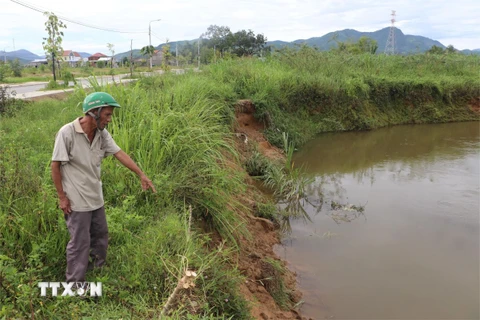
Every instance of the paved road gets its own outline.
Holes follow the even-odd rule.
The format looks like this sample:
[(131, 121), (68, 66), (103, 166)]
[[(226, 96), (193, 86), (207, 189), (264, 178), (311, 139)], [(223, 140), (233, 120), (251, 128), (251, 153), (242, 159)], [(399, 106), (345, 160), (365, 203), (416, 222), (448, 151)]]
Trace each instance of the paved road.
[[(15, 85), (7, 85), (10, 87), (7, 91), (15, 91), (19, 97), (20, 95), (41, 90), (46, 88), (47, 82), (32, 82), (28, 83)], [(97, 81), (101, 84), (111, 83), (112, 81), (119, 82), (124, 75), (116, 75), (112, 80), (112, 76), (102, 76), (96, 77)], [(77, 83), (85, 87), (90, 86), (90, 77), (88, 78), (81, 78), (77, 79)], [(72, 86), (75, 84), (71, 81), (68, 85)]]
[[(27, 99), (59, 93), (73, 90), (74, 82), (69, 82), (70, 88), (61, 89), (57, 90), (52, 90), (46, 91), (44, 90), (48, 83), (46, 82), (31, 82), (27, 83), (14, 85), (8, 85), (9, 89), (6, 91), (10, 93), (13, 91), (17, 92), (15, 98), (23, 99)], [(135, 81), (131, 79), (122, 80), (122, 78), (130, 74), (120, 74), (122, 75), (108, 76), (100, 76), (96, 77), (97, 82), (102, 85), (108, 84), (114, 82), (118, 83), (123, 82)], [(86, 78), (80, 78), (76, 79), (78, 84), (85, 88), (90, 87), (90, 82), (95, 78), (91, 77)], [(144, 76), (149, 76), (156, 75), (165, 73), (161, 70), (156, 70), (153, 72), (142, 72), (141, 75)], [(182, 74), (186, 71), (182, 69), (173, 69), (172, 72), (176, 74)], [(194, 69), (195, 72), (199, 70)]]

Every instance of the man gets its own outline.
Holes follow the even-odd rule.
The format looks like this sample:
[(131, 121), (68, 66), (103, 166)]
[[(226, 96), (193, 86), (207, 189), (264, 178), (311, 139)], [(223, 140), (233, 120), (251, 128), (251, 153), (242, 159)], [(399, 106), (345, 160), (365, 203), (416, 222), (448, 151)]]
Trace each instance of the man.
[(104, 203), (100, 173), (100, 167), (102, 159), (113, 154), (123, 165), (138, 175), (141, 181), (142, 189), (156, 191), (151, 181), (127, 154), (119, 148), (111, 136), (105, 128), (111, 120), (114, 109), (120, 106), (111, 95), (103, 92), (96, 92), (87, 96), (83, 102), (83, 111), (85, 115), (62, 127), (57, 134), (51, 163), (52, 176), (59, 198), (59, 207), (64, 213), (70, 236), (70, 240), (66, 249), (67, 261), (66, 282), (84, 282), (87, 269), (102, 266), (105, 262), (108, 243), (108, 231), (104, 207)]

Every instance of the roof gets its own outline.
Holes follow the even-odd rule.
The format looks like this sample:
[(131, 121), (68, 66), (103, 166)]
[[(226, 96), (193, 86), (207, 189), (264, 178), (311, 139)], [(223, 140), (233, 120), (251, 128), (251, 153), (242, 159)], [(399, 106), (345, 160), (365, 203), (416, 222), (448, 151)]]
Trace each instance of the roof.
[(91, 56), (89, 57), (105, 57), (107, 56), (101, 53), (96, 53)]
[(106, 57), (102, 57), (97, 60), (98, 61), (110, 61), (111, 59), (112, 58), (108, 57), (104, 56)]
[(72, 52), (74, 56), (77, 57), (81, 57), (79, 53), (77, 52), (75, 52), (71, 50), (64, 50), (63, 52), (63, 56), (69, 56)]

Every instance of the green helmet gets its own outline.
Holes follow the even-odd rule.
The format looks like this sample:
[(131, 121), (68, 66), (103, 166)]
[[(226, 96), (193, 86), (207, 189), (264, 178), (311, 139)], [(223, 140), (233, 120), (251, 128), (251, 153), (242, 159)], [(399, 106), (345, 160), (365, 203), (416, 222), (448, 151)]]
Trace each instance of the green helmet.
[(91, 110), (97, 108), (110, 106), (113, 107), (120, 107), (120, 106), (115, 100), (112, 96), (104, 92), (95, 92), (90, 94), (84, 99), (82, 107), (83, 107), (83, 113), (86, 113)]

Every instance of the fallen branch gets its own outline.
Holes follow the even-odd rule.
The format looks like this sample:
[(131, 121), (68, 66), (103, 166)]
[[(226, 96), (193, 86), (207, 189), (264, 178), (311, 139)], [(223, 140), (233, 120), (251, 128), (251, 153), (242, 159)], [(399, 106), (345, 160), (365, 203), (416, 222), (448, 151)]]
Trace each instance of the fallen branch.
[(184, 276), (178, 281), (177, 285), (174, 290), (169, 297), (162, 310), (160, 315), (160, 319), (167, 314), (168, 311), (175, 300), (176, 297), (178, 293), (181, 289), (187, 289), (191, 287), (195, 287), (195, 285), (194, 281), (197, 274), (193, 271), (186, 270)]

